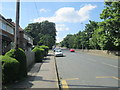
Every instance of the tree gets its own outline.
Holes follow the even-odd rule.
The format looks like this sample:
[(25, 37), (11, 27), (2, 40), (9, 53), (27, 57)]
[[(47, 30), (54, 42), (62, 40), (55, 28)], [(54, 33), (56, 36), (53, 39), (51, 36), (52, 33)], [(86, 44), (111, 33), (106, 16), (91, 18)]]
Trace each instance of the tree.
[(68, 48), (72, 48), (73, 42), (73, 35), (69, 34), (68, 34), (61, 43), (63, 47), (64, 46)]
[(47, 34), (48, 35), (42, 35), (44, 36), (40, 37), (40, 42), (39, 40), (38, 45), (45, 45), (49, 47), (51, 50), (52, 48), (52, 47), (55, 43), (54, 39), (51, 35)]
[(33, 43), (35, 45), (37, 45), (37, 43), (40, 39), (41, 33), (41, 23), (30, 23), (32, 24), (28, 24), (28, 26), (24, 29), (26, 33), (27, 33), (34, 38)]
[(94, 47), (95, 46), (91, 46), (96, 44), (93, 44), (96, 42), (92, 42), (92, 45), (90, 41), (92, 40), (92, 36), (94, 32), (98, 26), (97, 24), (99, 23), (94, 21), (89, 20), (89, 24), (86, 24), (85, 29), (85, 33), (84, 31), (86, 38), (85, 42), (86, 40), (86, 45), (87, 49)]
[[(100, 26), (103, 30), (101, 31), (104, 32), (104, 35), (102, 33), (101, 36), (103, 36), (105, 36), (103, 37), (107, 39), (104, 39), (104, 41), (106, 44), (104, 46), (105, 49), (110, 50), (120, 50), (120, 26), (119, 28), (120, 22), (120, 2), (105, 2), (105, 6), (106, 5), (104, 10), (103, 10), (101, 15), (100, 13), (100, 18), (105, 20), (102, 22), (100, 22)], [(101, 40), (103, 40), (102, 38)], [(110, 46), (112, 47), (109, 47)]]
[(56, 32), (55, 23), (47, 21), (45, 21), (38, 23), (34, 23), (28, 24), (28, 25), (25, 29), (26, 33), (27, 33), (33, 37), (34, 38), (33, 43), (34, 41), (34, 45), (42, 44), (42, 43), (46, 45), (50, 46), (50, 49), (54, 44), (55, 46), (56, 36)]

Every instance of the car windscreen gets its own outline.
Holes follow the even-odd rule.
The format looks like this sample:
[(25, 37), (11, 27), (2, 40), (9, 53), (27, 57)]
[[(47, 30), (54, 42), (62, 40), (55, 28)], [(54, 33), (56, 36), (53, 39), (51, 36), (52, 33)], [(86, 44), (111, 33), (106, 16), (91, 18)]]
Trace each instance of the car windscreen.
[(58, 51), (54, 51), (57, 52), (62, 52), (60, 50), (56, 50)]

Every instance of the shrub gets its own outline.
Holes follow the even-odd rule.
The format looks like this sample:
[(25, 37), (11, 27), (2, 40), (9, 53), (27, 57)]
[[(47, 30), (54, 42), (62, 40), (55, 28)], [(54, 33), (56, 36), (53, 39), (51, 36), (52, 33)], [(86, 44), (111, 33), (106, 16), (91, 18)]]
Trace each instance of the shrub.
[(5, 54), (6, 55), (16, 59), (20, 64), (19, 73), (19, 77), (20, 79), (27, 76), (27, 64), (25, 52), (21, 49), (19, 48), (17, 49), (12, 49)]
[(42, 45), (43, 46), (39, 46), (39, 47), (44, 49), (45, 51), (45, 55), (43, 56), (47, 56), (49, 48), (48, 46)]
[(42, 61), (44, 57), (44, 49), (37, 47), (36, 47), (31, 51), (35, 52), (35, 62), (42, 62)]
[(2, 61), (2, 82), (4, 83), (8, 82), (12, 82), (18, 79), (19, 71), (19, 67), (20, 63), (15, 59), (8, 56), (0, 56), (0, 61)]

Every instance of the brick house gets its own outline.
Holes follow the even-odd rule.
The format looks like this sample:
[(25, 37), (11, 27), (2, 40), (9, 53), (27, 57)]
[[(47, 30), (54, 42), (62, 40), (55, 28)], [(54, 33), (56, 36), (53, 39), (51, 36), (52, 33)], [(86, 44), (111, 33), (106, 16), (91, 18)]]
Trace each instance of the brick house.
[[(1, 50), (0, 54), (4, 54), (8, 51), (13, 48), (14, 43), (14, 39), (15, 27), (15, 23), (11, 21), (13, 20), (11, 19), (5, 19), (0, 13), (0, 52)], [(20, 26), (19, 28), (19, 34), (17, 35), (18, 37), (18, 46), (23, 49), (26, 50), (28, 50), (32, 47), (33, 43), (33, 38), (26, 34), (22, 28)]]

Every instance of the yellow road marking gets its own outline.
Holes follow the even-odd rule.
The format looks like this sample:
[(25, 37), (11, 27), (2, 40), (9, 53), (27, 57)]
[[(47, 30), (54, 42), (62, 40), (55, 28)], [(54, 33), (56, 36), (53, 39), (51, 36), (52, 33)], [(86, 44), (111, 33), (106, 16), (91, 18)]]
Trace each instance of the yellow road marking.
[(98, 76), (95, 78), (112, 78), (112, 76)]
[(67, 78), (69, 79), (64, 79), (67, 80), (79, 80), (79, 78)]
[(78, 80), (80, 78), (70, 78), (62, 80), (61, 81), (62, 89), (65, 90), (69, 90), (68, 84), (67, 84), (66, 80)]
[(57, 88), (59, 88), (58, 82), (56, 85), (57, 85)]
[(112, 76), (98, 76), (95, 78), (112, 78), (118, 80), (120, 80), (119, 78)]
[(66, 80), (62, 80), (61, 82), (62, 86), (63, 89), (68, 90), (69, 90), (69, 88), (67, 84)]

